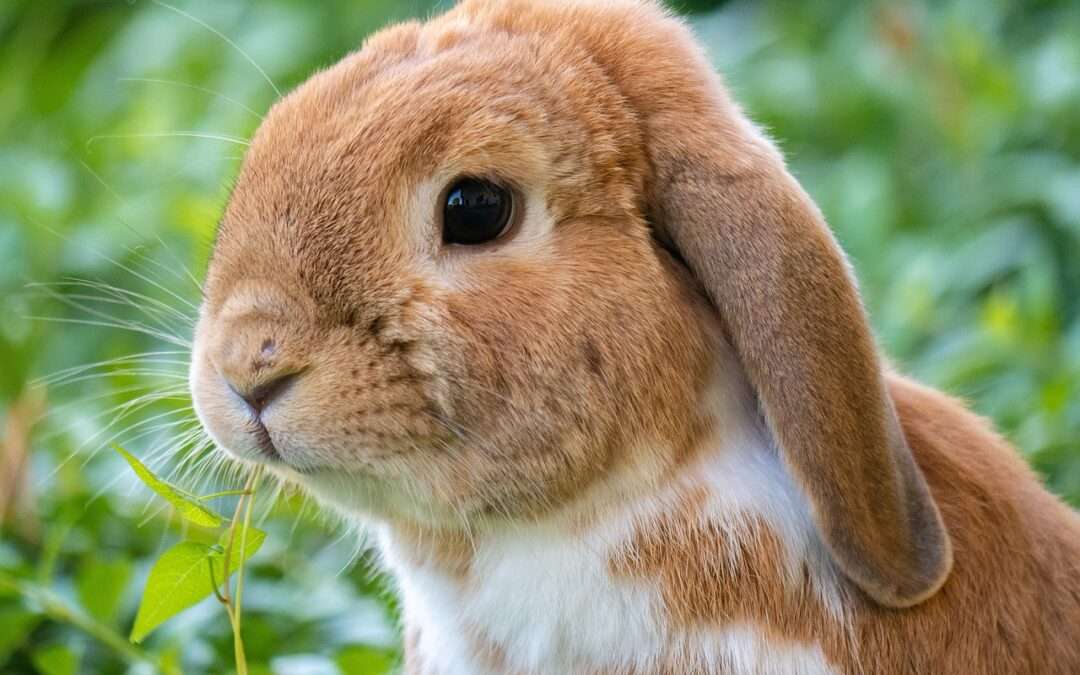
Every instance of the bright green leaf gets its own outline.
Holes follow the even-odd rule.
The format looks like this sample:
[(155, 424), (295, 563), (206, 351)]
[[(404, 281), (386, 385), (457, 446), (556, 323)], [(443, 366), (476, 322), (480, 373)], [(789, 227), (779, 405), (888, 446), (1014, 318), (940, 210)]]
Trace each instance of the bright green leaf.
[(199, 602), (213, 591), (208, 564), (210, 549), (205, 545), (192, 542), (181, 542), (164, 553), (156, 562), (151, 570), (130, 638), (136, 644), (163, 622), (183, 610)]
[(90, 615), (104, 623), (111, 624), (115, 619), (132, 574), (132, 564), (127, 559), (104, 560), (94, 557), (89, 557), (78, 570), (75, 581), (79, 600)]
[(76, 675), (78, 668), (79, 656), (69, 648), (59, 644), (52, 644), (34, 651), (31, 658), (34, 667), (42, 675)]
[(338, 652), (336, 659), (338, 666), (344, 675), (382, 675), (392, 672), (397, 663), (397, 657), (394, 652), (363, 645), (350, 645)]
[[(171, 617), (203, 600), (213, 592), (213, 583), (224, 583), (224, 556), (212, 547), (201, 543), (186, 541), (176, 545), (164, 553), (157, 561), (151, 570), (130, 638), (134, 642), (139, 643), (151, 632)], [(249, 528), (243, 549), (243, 559), (250, 558), (261, 546), (266, 534), (256, 528)], [(230, 563), (230, 576), (241, 562), (241, 547), (238, 542), (234, 546)], [(215, 570), (211, 578), (210, 565)]]
[(174, 506), (180, 515), (188, 521), (200, 526), (213, 528), (220, 526), (227, 521), (220, 515), (216, 513), (180, 489), (158, 478), (154, 473), (135, 457), (118, 445), (112, 446), (129, 464), (140, 479), (144, 483)]

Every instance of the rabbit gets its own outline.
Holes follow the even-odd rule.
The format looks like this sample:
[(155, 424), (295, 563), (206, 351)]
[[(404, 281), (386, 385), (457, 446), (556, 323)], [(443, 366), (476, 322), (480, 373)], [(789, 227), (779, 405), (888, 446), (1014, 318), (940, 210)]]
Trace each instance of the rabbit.
[(1080, 519), (1045, 488), (1012, 447), (961, 403), (894, 372), (875, 344), (851, 269), (818, 209), (788, 171), (775, 145), (739, 110), (681, 20), (652, 0), (465, 0), (439, 17), (388, 27), (278, 101), (255, 133), (225, 208), (206, 277), (189, 375), (196, 410), (207, 431), (230, 458), (266, 469), (344, 518), (367, 527), (401, 597), (407, 673), (836, 673), (1080, 673)]

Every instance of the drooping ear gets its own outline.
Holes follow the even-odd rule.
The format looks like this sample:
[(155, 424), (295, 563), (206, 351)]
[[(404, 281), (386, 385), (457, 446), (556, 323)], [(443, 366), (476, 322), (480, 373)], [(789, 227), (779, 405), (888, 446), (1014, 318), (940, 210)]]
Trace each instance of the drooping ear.
[(773, 163), (732, 174), (707, 153), (659, 167), (654, 217), (656, 224), (699, 279), (719, 313), (756, 393), (762, 410), (787, 465), (807, 496), (819, 532), (841, 570), (881, 605), (908, 607), (932, 595), (945, 580), (951, 565), (950, 542), (925, 481), (909, 450), (884, 382), (879, 357), (846, 262), (815, 206), (780, 164)]
[(878, 351), (846, 260), (816, 206), (786, 169), (779, 153), (729, 99), (720, 81), (694, 46), (688, 33), (674, 20), (665, 18), (631, 30), (620, 59), (609, 57), (609, 69), (641, 119), (652, 172), (646, 187), (646, 206), (659, 235), (676, 248), (715, 304), (759, 400), (760, 406), (786, 464), (804, 492), (820, 535), (840, 569), (875, 601), (890, 607), (912, 606), (933, 595), (946, 580), (952, 564), (951, 544), (935, 502), (906, 442), (886, 386)]

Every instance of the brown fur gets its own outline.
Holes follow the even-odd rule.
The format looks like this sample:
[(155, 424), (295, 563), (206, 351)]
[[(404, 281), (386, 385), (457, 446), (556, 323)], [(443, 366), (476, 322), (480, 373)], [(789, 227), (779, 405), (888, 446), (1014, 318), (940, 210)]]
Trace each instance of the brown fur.
[(737, 564), (732, 565), (724, 535), (700, 519), (700, 499), (689, 500), (662, 520), (639, 530), (634, 540), (611, 561), (616, 574), (657, 578), (672, 619), (686, 627), (748, 622), (780, 640), (821, 648), (830, 662), (846, 673), (922, 674), (927, 673), (1074, 673), (1077, 666), (1077, 644), (1072, 630), (1080, 624), (1080, 518), (1039, 486), (1028, 468), (986, 422), (964, 410), (958, 402), (899, 377), (891, 377), (890, 390), (912, 448), (954, 540), (956, 563), (949, 580), (936, 595), (914, 609), (884, 609), (854, 587), (846, 588), (846, 604), (851, 617), (850, 630), (828, 612), (811, 589), (808, 579), (792, 588), (781, 567), (785, 546), (764, 522), (753, 523), (750, 536), (738, 542)]
[(662, 234), (674, 243), (718, 308), (792, 472), (804, 486), (824, 538), (841, 568), (879, 601), (896, 606), (913, 605), (932, 594), (946, 578), (951, 562), (948, 538), (898, 426), (881, 377), (877, 353), (844, 260), (815, 206), (784, 168), (782, 160), (769, 142), (757, 135), (726, 94), (682, 25), (659, 16), (651, 5), (634, 3), (573, 3), (558, 9), (543, 3), (545, 11), (530, 10), (527, 2), (467, 3), (462, 8), (507, 31), (539, 31), (538, 22), (559, 23), (558, 33), (585, 47), (638, 115), (652, 171), (646, 180), (645, 206)]
[[(192, 383), (201, 417), (223, 446), (251, 460), (250, 442), (225, 385), (248, 391), (288, 372), (297, 377), (265, 422), (281, 471), (330, 477), (363, 488), (364, 509), (398, 529), (400, 545), (413, 562), (469, 579), (470, 538), (504, 522), (523, 523), (578, 501), (629, 467), (649, 467), (646, 487), (686, 468), (708, 425), (697, 412), (716, 361), (717, 333), (733, 345), (788, 470), (800, 485), (823, 543), (842, 574), (853, 629), (844, 631), (805, 588), (786, 588), (775, 562), (781, 542), (763, 521), (738, 546), (743, 567), (724, 566), (728, 543), (694, 517), (693, 500), (638, 535), (611, 561), (614, 575), (659, 583), (672, 627), (752, 622), (776, 640), (818, 645), (829, 659), (847, 672), (1071, 672), (1080, 668), (1080, 649), (1067, 633), (1080, 624), (1080, 531), (1075, 516), (1044, 491), (1011, 449), (953, 402), (897, 378), (886, 378), (846, 263), (816, 208), (783, 166), (782, 159), (730, 100), (682, 25), (647, 1), (468, 0), (439, 18), (391, 27), (278, 102), (255, 135), (222, 221), (196, 337)], [(460, 174), (497, 177), (522, 194), (526, 219), (504, 240), (472, 250), (441, 246), (435, 196)], [(506, 656), (477, 633), (473, 641), (496, 662)], [(431, 668), (408, 648), (410, 673)]]
[[(422, 29), (407, 23), (374, 36), (364, 50), (314, 78), (274, 107), (256, 134), (223, 219), (207, 284), (206, 357), (223, 375), (247, 369), (253, 384), (288, 370), (306, 369), (295, 396), (333, 401), (332, 420), (296, 414), (289, 427), (318, 438), (348, 434), (392, 447), (399, 441), (434, 439), (433, 452), (398, 453), (394, 476), (417, 480), (434, 503), (431, 510), (471, 513), (536, 512), (573, 495), (617, 461), (610, 455), (639, 438), (679, 438), (691, 428), (689, 415), (708, 372), (702, 301), (682, 281), (648, 235), (637, 206), (645, 161), (624, 144), (637, 133), (633, 116), (619, 105), (618, 91), (569, 45), (499, 34), (446, 17)], [(433, 165), (452, 167), (451, 174), (496, 174), (515, 185), (545, 187), (545, 206), (559, 228), (549, 253), (537, 260), (431, 250), (430, 237), (410, 240), (403, 220), (406, 200), (423, 168)], [(411, 264), (417, 255), (468, 268), (470, 285), (450, 291), (436, 286)], [(278, 342), (280, 365), (255, 371), (244, 356), (269, 337)], [(236, 319), (219, 309), (246, 284), (260, 287)], [(327, 463), (389, 472), (371, 455), (325, 457)], [(277, 306), (290, 303), (295, 317), (280, 321)], [(671, 335), (672, 325), (687, 326), (682, 335)], [(658, 381), (656, 372), (681, 373)], [(617, 277), (608, 263), (621, 261)]]

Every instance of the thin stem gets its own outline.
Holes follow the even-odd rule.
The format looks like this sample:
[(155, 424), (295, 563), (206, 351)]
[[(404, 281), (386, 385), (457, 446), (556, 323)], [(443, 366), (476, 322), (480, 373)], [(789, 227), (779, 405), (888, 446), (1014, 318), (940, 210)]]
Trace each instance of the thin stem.
[[(247, 531), (249, 527), (255, 490), (261, 473), (261, 467), (256, 469), (248, 480), (237, 503), (230, 525), (224, 556), (224, 582), (222, 600), (225, 604), (234, 637), (234, 647), (237, 675), (248, 675), (246, 656), (241, 631), (240, 605), (243, 588), (243, 578)], [(240, 520), (241, 513), (244, 514), (241, 530), (237, 586), (235, 596), (231, 595), (230, 576), (232, 553), (236, 538), (237, 524)]]
[(218, 601), (227, 606), (228, 602), (220, 592), (219, 585), (216, 579), (213, 562), (213, 557), (208, 557), (207, 560), (212, 589), (214, 595)]
[[(255, 469), (246, 489), (249, 495), (245, 510), (244, 519), (241, 531), (240, 556), (241, 561), (246, 560), (246, 541), (251, 519), (254, 499), (253, 495), (258, 485), (261, 475), (262, 467), (260, 466)], [(237, 629), (239, 630), (241, 619), (241, 609), (245, 567), (241, 564), (237, 572), (237, 584), (235, 596), (235, 609), (237, 616)]]

